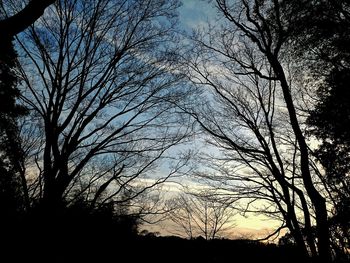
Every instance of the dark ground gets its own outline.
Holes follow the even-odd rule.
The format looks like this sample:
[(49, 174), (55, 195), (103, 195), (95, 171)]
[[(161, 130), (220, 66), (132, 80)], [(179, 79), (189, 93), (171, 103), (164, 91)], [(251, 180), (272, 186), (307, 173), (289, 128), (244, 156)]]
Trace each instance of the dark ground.
[(123, 262), (149, 262), (151, 263), (170, 262), (188, 263), (186, 262), (214, 263), (218, 262), (222, 263), (230, 262), (234, 263), (242, 262), (246, 263), (255, 262), (269, 262), (267, 263), (282, 262), (286, 263), (297, 262), (299, 263), (306, 262), (299, 257), (296, 250), (290, 247), (279, 247), (273, 244), (265, 244), (248, 240), (217, 240), (207, 241), (201, 238), (193, 240), (188, 240), (174, 237), (139, 236), (120, 239), (116, 236), (105, 234), (83, 234), (78, 231), (69, 236), (62, 234), (49, 235), (49, 231), (29, 238), (18, 238), (14, 236), (2, 241), (6, 243), (2, 247), (6, 249), (1, 254), (0, 262), (30, 262), (37, 263), (41, 262), (50, 263), (83, 262), (81, 263), (94, 262), (98, 263)]
[(105, 211), (97, 213), (87, 214), (81, 210), (68, 210), (62, 214), (51, 217), (41, 213), (35, 213), (24, 216), (17, 220), (0, 220), (0, 263), (30, 262), (35, 263), (87, 263), (91, 262), (98, 263), (141, 262), (159, 263), (164, 262), (175, 263), (228, 263), (250, 262), (287, 263), (302, 263), (307, 261), (301, 258), (294, 247), (288, 246), (280, 247), (274, 244), (267, 244), (250, 240), (237, 240), (219, 239), (208, 241), (202, 238), (190, 240), (172, 236), (168, 237), (158, 237), (152, 234), (144, 235), (137, 235), (138, 224), (136, 219), (128, 216), (121, 216), (115, 217)]

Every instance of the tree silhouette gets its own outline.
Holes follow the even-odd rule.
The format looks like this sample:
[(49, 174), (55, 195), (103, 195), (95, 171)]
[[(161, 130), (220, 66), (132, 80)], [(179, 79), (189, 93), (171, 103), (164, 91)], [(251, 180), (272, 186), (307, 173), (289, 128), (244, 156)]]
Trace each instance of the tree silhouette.
[(233, 226), (232, 219), (235, 213), (230, 206), (232, 204), (226, 204), (217, 200), (215, 191), (211, 192), (206, 190), (199, 192), (186, 192), (168, 201), (169, 211), (169, 219), (174, 223), (181, 228), (180, 233), (184, 231), (188, 238), (192, 239), (201, 235), (206, 240), (212, 240), (219, 237), (223, 237), (227, 234), (226, 231)]
[(23, 59), (20, 73), (23, 81), (22, 99), (32, 113), (28, 118), (28, 123), (35, 123), (42, 141), (33, 154), (38, 165), (37, 169), (35, 193), (45, 209), (58, 209), (64, 205), (64, 200), (73, 198), (72, 193), (85, 196), (87, 200), (102, 204), (118, 198), (119, 194), (124, 190), (133, 192), (131, 199), (149, 188), (164, 181), (166, 177), (158, 177), (149, 185), (139, 188), (143, 184), (138, 179), (152, 170), (165, 151), (182, 140), (187, 130), (174, 125), (172, 100), (179, 100), (184, 93), (176, 84), (182, 79), (180, 74), (170, 74), (174, 68), (170, 63), (173, 58), (173, 47), (169, 44), (173, 37), (172, 32), (174, 25), (174, 11), (178, 5), (177, 1), (162, 2), (154, 1), (141, 2), (137, 1), (107, 1), (103, 0), (88, 2), (78, 1), (60, 1), (49, 9), (47, 13), (33, 26), (18, 38), (19, 51)]
[[(218, 146), (224, 152), (223, 156), (219, 156), (212, 165), (221, 175), (203, 173), (203, 177), (216, 180), (218, 187), (236, 193), (238, 198), (250, 198), (247, 211), (254, 211), (249, 204), (257, 200), (266, 200), (269, 204), (257, 210), (275, 217), (279, 217), (290, 230), (298, 245), (305, 255), (315, 256), (319, 253), (319, 258), (331, 260), (329, 232), (325, 193), (319, 187), (319, 181), (313, 172), (314, 168), (303, 128), (305, 120), (300, 114), (299, 107), (302, 102), (299, 98), (300, 94), (293, 88), (293, 76), (286, 47), (291, 35), (292, 25), (283, 11), (283, 5), (277, 1), (240, 1), (234, 4), (224, 0), (217, 0), (216, 4), (223, 21), (218, 27), (212, 26), (206, 33), (198, 32), (194, 37), (194, 48), (184, 55), (187, 60), (189, 78), (202, 89), (208, 86), (208, 92), (203, 92), (196, 109), (183, 108), (196, 119), (199, 125), (212, 139), (210, 143)], [(317, 243), (312, 233), (312, 218), (315, 217), (317, 228)]]

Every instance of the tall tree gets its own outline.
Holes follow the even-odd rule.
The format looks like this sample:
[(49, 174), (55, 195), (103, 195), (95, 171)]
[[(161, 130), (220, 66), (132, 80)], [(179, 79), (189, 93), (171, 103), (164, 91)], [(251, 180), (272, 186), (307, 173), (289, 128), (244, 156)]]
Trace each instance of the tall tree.
[[(186, 130), (176, 125), (174, 117), (173, 101), (179, 101), (186, 91), (178, 86), (183, 76), (171, 73), (175, 69), (172, 62), (174, 58), (173, 34), (176, 18), (177, 1), (127, 1), (117, 0), (75, 1), (61, 0), (48, 9), (46, 14), (33, 26), (18, 38), (18, 48), (21, 59), (22, 99), (31, 112), (28, 120), (35, 123), (43, 139), (35, 154), (37, 163), (36, 172), (35, 192), (45, 209), (59, 209), (66, 201), (78, 194), (83, 196), (95, 206), (111, 201), (122, 202), (120, 193), (126, 191), (132, 193), (127, 199), (133, 198), (154, 185), (163, 182), (167, 176), (154, 174), (153, 178), (145, 182), (141, 180), (153, 170), (157, 161), (162, 158), (168, 149), (182, 140), (186, 134)], [(181, 167), (175, 164), (169, 175)]]
[[(318, 255), (320, 259), (331, 260), (326, 200), (317, 184), (317, 180), (313, 173), (313, 168), (308, 146), (303, 129), (303, 119), (298, 112), (298, 94), (294, 88), (285, 49), (291, 35), (291, 25), (282, 10), (280, 1), (245, 1), (231, 2), (223, 0), (216, 0), (216, 5), (223, 20), (217, 30), (212, 26), (206, 34), (198, 32), (194, 40), (195, 48), (191, 50), (192, 58), (189, 64), (188, 74), (194, 83), (208, 87), (208, 100), (196, 109), (186, 109), (197, 121), (202, 129), (212, 137), (212, 142), (224, 150), (225, 155), (219, 159), (224, 177), (217, 177), (221, 186), (231, 185), (241, 196), (245, 195), (254, 200), (267, 200), (271, 206), (265, 207), (266, 212), (274, 216), (278, 212), (305, 254)], [(312, 234), (312, 227), (313, 215), (316, 219), (317, 241)], [(304, 217), (300, 221), (300, 213)], [(227, 180), (225, 185), (223, 178)]]

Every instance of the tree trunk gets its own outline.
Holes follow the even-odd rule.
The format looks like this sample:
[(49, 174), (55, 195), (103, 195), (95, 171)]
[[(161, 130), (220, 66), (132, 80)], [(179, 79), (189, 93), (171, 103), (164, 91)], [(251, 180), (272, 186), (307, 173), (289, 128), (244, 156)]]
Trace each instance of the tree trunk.
[(276, 57), (271, 54), (268, 54), (268, 58), (276, 75), (280, 82), (284, 98), (287, 108), (292, 128), (300, 149), (300, 160), (301, 170), (304, 186), (308, 194), (315, 209), (316, 216), (318, 244), (318, 257), (326, 262), (331, 262), (330, 241), (329, 228), (328, 228), (326, 204), (325, 200), (315, 187), (312, 180), (309, 168), (309, 156), (307, 144), (303, 135), (298, 121), (289, 86), (286, 79), (283, 68)]

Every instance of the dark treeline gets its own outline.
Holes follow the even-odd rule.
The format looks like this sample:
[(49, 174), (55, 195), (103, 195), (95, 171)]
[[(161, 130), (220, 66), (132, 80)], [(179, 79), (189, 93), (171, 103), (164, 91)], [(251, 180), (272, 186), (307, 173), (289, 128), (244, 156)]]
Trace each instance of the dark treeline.
[[(250, 240), (240, 240), (218, 239), (207, 241), (202, 237), (191, 240), (174, 237), (157, 237), (143, 236), (138, 239), (137, 243), (140, 247), (139, 251), (145, 256), (136, 256), (135, 259), (140, 260), (145, 259), (149, 262), (208, 262), (257, 262), (261, 260), (271, 262), (307, 262), (297, 251), (294, 247), (287, 246), (281, 247), (271, 244), (265, 244)], [(157, 251), (153, 255), (149, 251)]]
[(201, 236), (190, 240), (174, 236), (157, 236), (151, 233), (144, 235), (137, 234), (137, 219), (128, 217), (112, 217), (108, 211), (101, 211), (87, 214), (71, 210), (64, 215), (57, 217), (47, 225), (39, 215), (31, 218), (27, 217), (25, 222), (16, 222), (20, 224), (2, 233), (1, 259), (9, 259), (13, 262), (21, 262), (25, 261), (34, 262), (123, 262), (184, 262), (188, 263), (193, 262), (249, 262), (267, 261), (272, 263), (283, 262), (310, 262), (299, 253), (297, 247), (292, 244), (265, 244), (261, 242), (245, 239), (230, 240), (226, 239), (220, 239), (206, 240)]

